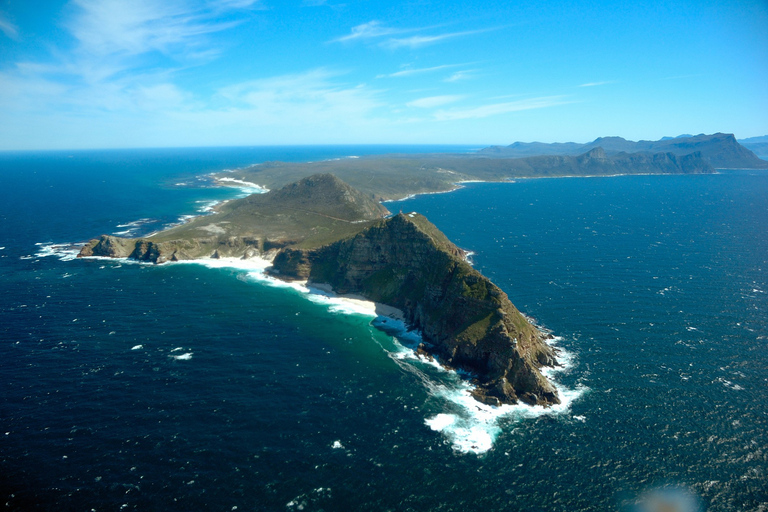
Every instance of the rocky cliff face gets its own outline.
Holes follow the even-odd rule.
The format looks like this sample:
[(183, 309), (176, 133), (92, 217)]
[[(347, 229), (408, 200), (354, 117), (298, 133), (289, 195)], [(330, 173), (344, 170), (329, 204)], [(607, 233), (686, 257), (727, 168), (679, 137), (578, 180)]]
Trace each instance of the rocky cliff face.
[[(469, 265), (464, 258), (464, 253), (421, 215), (410, 214), (381, 219), (385, 209), (331, 175), (318, 175), (262, 196), (253, 196), (233, 202), (213, 215), (196, 219), (188, 225), (166, 231), (146, 239), (127, 239), (106, 235), (91, 241), (82, 248), (80, 255), (125, 258), (157, 263), (212, 257), (273, 257), (273, 271), (284, 279), (304, 279), (331, 285), (335, 292), (360, 294), (371, 300), (402, 309), (410, 326), (421, 331), (425, 342), (420, 350), (437, 357), (442, 364), (470, 371), (476, 378), (475, 398), (489, 404), (525, 402), (531, 404), (547, 405), (559, 403), (557, 391), (541, 373), (540, 367), (556, 365), (554, 352), (545, 342), (545, 336), (514, 307), (505, 293)], [(590, 158), (600, 160), (605, 156), (596, 151)]]
[[(95, 256), (117, 258), (128, 258), (146, 262), (159, 263), (205, 258), (233, 257), (240, 258), (248, 258), (277, 252), (278, 248), (269, 246), (274, 245), (259, 239), (246, 237), (206, 238), (191, 240), (181, 240), (159, 241), (144, 239), (126, 239), (108, 235), (104, 235), (90, 241), (80, 250), (79, 257), (86, 257)], [(280, 248), (286, 244), (279, 244)]]
[(477, 379), (476, 398), (490, 404), (523, 402), (544, 405), (559, 403), (557, 392), (541, 373), (539, 368), (556, 364), (553, 351), (545, 342), (544, 336), (513, 306), (505, 293), (469, 265), (463, 258), (463, 253), (422, 216), (401, 214), (382, 221), (353, 237), (319, 249), (305, 250), (285, 248), (274, 259), (274, 269), (284, 278), (303, 279), (330, 284), (338, 293), (359, 293), (370, 299), (402, 309), (409, 324), (423, 333), (425, 352), (436, 356), (444, 364), (473, 372)]

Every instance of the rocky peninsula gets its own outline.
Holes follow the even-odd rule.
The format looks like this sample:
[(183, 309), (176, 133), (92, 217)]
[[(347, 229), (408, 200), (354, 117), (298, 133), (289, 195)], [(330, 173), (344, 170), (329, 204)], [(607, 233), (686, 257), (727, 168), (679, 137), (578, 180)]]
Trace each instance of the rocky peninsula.
[(371, 194), (358, 191), (331, 174), (313, 175), (274, 191), (224, 203), (214, 214), (197, 218), (188, 223), (144, 238), (130, 239), (104, 235), (85, 244), (78, 256), (122, 257), (157, 263), (203, 258), (265, 258), (272, 261), (271, 273), (280, 278), (328, 285), (338, 294), (358, 294), (369, 300), (401, 309), (409, 327), (420, 330), (424, 341), (417, 350), (426, 356), (436, 358), (441, 364), (467, 372), (475, 385), (474, 398), (491, 405), (523, 403), (547, 406), (559, 403), (558, 392), (540, 371), (543, 367), (557, 364), (554, 350), (546, 343), (548, 336), (535, 327), (513, 306), (506, 294), (467, 263), (464, 253), (424, 217), (416, 213), (391, 215)]

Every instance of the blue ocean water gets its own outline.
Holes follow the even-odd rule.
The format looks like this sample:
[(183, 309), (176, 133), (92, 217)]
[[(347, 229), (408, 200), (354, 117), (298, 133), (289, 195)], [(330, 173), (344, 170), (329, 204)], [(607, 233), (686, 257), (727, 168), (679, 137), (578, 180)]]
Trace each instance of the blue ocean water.
[(72, 260), (52, 246), (128, 229), (140, 235), (241, 192), (213, 187), (199, 175), (267, 160), (313, 160), (387, 151), (418, 151), (424, 148), (312, 147), (153, 150), (0, 154), (0, 449), (0, 501), (7, 510), (635, 510), (636, 502), (661, 489), (675, 489), (708, 511), (756, 511), (768, 508), (768, 174), (736, 170), (708, 176), (634, 176), (607, 178), (525, 180), (506, 184), (467, 184), (463, 190), (386, 204), (391, 210), (421, 211), (461, 247), (474, 251), (474, 265), (507, 292), (517, 307), (556, 334), (568, 365), (554, 376), (569, 404), (552, 411), (521, 407), (499, 414), (464, 404), (460, 380), (409, 356), (407, 335), (375, 328), (380, 322), (269, 281), (247, 268), (210, 268), (193, 264), (153, 266), (101, 260)]

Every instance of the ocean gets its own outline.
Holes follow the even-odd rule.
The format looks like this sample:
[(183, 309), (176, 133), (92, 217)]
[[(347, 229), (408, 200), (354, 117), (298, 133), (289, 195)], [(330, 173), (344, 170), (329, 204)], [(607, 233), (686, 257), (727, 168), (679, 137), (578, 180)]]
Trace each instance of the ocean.
[(270, 160), (305, 161), (387, 152), (466, 151), (471, 147), (327, 146), (0, 153), (0, 502), (4, 510), (321, 511), (343, 510), (442, 511), (767, 511), (768, 499), (768, 174), (757, 171), (726, 171), (713, 175), (535, 179), (504, 183), (468, 183), (454, 193), (427, 195), (385, 205), (392, 211), (420, 211), (472, 256), (473, 265), (506, 291), (515, 306), (555, 335), (563, 367), (551, 374), (565, 401), (552, 409), (522, 406), (493, 409), (470, 400), (461, 378), (412, 355), (419, 335), (329, 298), (267, 278), (258, 266), (232, 263), (144, 265), (120, 260), (74, 259), (68, 246), (105, 233), (140, 236), (208, 211), (213, 203), (239, 196), (249, 191), (215, 186), (208, 174)]

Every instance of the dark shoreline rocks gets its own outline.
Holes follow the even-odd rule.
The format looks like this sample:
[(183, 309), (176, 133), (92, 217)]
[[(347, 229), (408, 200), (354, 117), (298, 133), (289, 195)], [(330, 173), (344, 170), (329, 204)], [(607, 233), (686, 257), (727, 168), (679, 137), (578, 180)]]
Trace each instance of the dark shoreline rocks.
[(420, 331), (426, 342), (418, 350), (435, 357), (443, 364), (467, 371), (476, 376), (475, 398), (491, 405), (522, 402), (539, 405), (550, 405), (560, 403), (556, 389), (540, 372), (541, 366), (557, 366), (554, 350), (546, 344), (546, 335), (530, 323), (512, 304), (505, 293), (465, 261), (463, 252), (422, 216), (400, 214), (384, 220), (353, 237), (321, 248), (308, 250), (285, 248), (273, 261), (273, 269), (280, 277), (327, 283), (339, 294), (353, 293), (402, 310), (409, 326)]
[[(313, 245), (300, 238), (268, 239), (253, 235), (192, 236), (178, 228), (161, 233), (161, 238), (128, 239), (107, 235), (90, 241), (81, 249), (79, 257), (100, 256), (158, 263), (205, 258), (232, 257), (246, 259), (253, 257), (273, 258), (271, 272), (281, 279), (327, 283), (336, 293), (361, 295), (369, 300), (402, 310), (408, 327), (421, 331), (424, 341), (418, 352), (435, 358), (443, 365), (468, 372), (476, 385), (473, 395), (478, 401), (491, 405), (523, 403), (546, 406), (560, 403), (557, 391), (539, 370), (557, 365), (554, 349), (546, 343), (547, 337), (517, 310), (503, 291), (467, 263), (466, 254), (425, 218), (417, 214), (400, 214), (377, 220), (380, 210), (367, 206), (369, 201), (335, 177), (320, 176), (303, 180), (258, 201), (276, 201), (273, 197), (285, 197), (283, 203), (302, 205), (285, 211), (299, 215), (318, 215), (325, 220), (335, 212), (324, 200), (320, 211), (313, 210), (315, 196), (340, 198), (339, 212), (362, 216), (363, 221), (335, 219), (345, 231), (336, 232), (335, 238)], [(232, 214), (228, 212), (208, 216), (209, 221), (229, 226), (215, 217)], [(250, 208), (248, 199), (239, 201), (240, 208)], [(176, 232), (186, 234), (185, 238), (173, 239)], [(240, 233), (249, 226), (237, 225)], [(350, 234), (349, 226), (357, 226)]]

